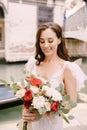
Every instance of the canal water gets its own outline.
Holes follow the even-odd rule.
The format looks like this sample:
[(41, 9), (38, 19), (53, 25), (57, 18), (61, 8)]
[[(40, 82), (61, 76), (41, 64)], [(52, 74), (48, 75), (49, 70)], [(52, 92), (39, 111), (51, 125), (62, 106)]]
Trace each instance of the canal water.
[[(23, 76), (22, 69), (23, 71), (26, 62), (12, 63), (10, 63), (0, 62), (0, 79), (6, 79), (4, 80), (10, 81), (11, 78), (9, 77), (14, 77), (14, 80), (19, 81), (20, 81), (22, 76)], [(0, 112), (0, 123), (3, 122), (12, 120), (19, 119), (21, 118), (22, 110), (22, 105), (20, 105), (18, 106), (9, 108), (1, 109)], [(82, 63), (81, 67), (83, 71), (87, 74), (87, 58), (82, 58)], [(86, 83), (86, 87), (81, 90), (81, 92), (87, 93), (87, 81)], [(74, 61), (76, 58), (71, 59)]]
[(15, 79), (13, 80), (20, 81), (22, 76), (23, 76), (23, 70), (26, 63), (27, 62), (21, 62), (17, 63), (19, 62), (15, 63), (6, 63), (3, 61), (1, 61), (0, 66), (0, 78), (4, 79), (9, 82), (11, 81), (11, 77), (12, 77)]
[[(5, 63), (4, 61), (0, 61), (0, 79), (3, 79), (7, 81), (8, 82), (9, 82), (11, 81), (11, 77), (13, 77), (15, 81), (21, 81), (21, 79), (23, 75), (23, 70), (26, 62), (21, 62), (17, 63), (19, 62), (15, 63)], [(20, 119), (22, 114), (22, 105), (19, 105), (15, 107), (5, 108), (0, 110), (0, 123), (1, 123), (14, 120)]]

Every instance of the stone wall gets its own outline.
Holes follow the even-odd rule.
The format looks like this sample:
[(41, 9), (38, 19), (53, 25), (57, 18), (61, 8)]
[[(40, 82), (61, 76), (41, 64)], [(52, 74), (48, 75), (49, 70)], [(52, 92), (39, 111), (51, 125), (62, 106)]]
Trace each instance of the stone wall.
[(66, 46), (67, 46), (70, 57), (87, 57), (87, 42), (79, 41), (81, 40), (71, 39), (66, 39)]

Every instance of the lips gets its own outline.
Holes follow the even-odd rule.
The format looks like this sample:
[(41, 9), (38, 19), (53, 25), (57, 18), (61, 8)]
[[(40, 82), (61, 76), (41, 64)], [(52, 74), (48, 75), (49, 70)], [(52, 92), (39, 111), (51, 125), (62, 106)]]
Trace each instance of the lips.
[(47, 53), (50, 52), (51, 49), (44, 49), (43, 51)]

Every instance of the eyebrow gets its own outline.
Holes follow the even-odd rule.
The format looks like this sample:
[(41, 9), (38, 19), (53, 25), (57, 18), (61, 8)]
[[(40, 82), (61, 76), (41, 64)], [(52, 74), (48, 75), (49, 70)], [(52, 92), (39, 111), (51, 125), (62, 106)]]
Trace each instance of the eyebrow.
[[(48, 37), (48, 39), (53, 39), (53, 37)], [(41, 37), (40, 39), (46, 39), (42, 37)]]

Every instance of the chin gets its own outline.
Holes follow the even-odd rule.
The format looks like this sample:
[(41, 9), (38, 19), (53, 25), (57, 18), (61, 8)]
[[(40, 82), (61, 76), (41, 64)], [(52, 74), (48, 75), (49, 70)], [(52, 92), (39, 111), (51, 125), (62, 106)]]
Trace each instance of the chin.
[(44, 53), (46, 57), (47, 56), (52, 56), (52, 54), (48, 53)]

